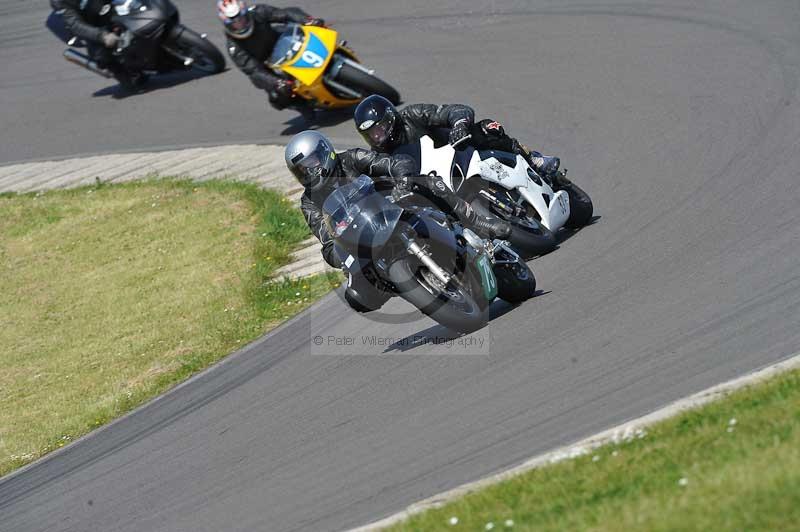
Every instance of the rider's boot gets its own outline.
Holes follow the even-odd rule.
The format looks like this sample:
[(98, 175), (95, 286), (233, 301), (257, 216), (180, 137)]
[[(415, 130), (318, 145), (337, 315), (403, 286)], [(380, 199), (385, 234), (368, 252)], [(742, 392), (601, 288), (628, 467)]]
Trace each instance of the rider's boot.
[(560, 160), (558, 157), (546, 156), (537, 151), (533, 150), (522, 144), (515, 142), (516, 151), (525, 158), (532, 168), (540, 175), (544, 177), (553, 178), (558, 171), (560, 166)]
[(553, 177), (558, 171), (560, 164), (560, 159), (557, 157), (549, 156), (545, 156), (536, 152), (532, 152), (529, 160), (535, 171), (541, 175), (548, 177)]
[(490, 218), (482, 216), (475, 212), (467, 202), (462, 200), (454, 209), (457, 216), (466, 226), (473, 230), (481, 236), (490, 239), (499, 239), (504, 240), (509, 238), (511, 234), (512, 228), (508, 222), (494, 218)]

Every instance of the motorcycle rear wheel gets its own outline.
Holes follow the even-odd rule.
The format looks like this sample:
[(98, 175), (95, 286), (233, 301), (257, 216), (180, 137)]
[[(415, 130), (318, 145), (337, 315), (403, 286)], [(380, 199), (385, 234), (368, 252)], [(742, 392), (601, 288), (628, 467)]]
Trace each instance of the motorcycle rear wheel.
[(430, 275), (425, 275), (426, 269), (422, 266), (414, 269), (407, 259), (400, 259), (391, 265), (388, 272), (389, 278), (396, 288), (399, 295), (422, 312), (442, 325), (457, 332), (470, 333), (485, 326), (488, 322), (488, 303), (482, 295), (476, 296), (483, 301), (483, 306), (470, 291), (459, 285), (455, 285), (443, 290), (430, 280)]

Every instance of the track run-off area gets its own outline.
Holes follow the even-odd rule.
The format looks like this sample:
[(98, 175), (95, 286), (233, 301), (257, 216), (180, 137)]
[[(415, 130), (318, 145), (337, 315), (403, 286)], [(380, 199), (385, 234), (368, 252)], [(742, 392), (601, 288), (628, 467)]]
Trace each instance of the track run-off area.
[[(781, 361), (798, 351), (800, 294), (800, 105), (796, 96), (800, 71), (800, 4), (791, 0), (670, 2), (517, 1), (365, 2), (313, 0), (301, 6), (336, 27), (372, 69), (399, 89), (406, 102), (466, 102), (535, 149), (560, 155), (572, 178), (593, 197), (598, 221), (567, 239), (556, 252), (531, 262), (541, 294), (516, 309), (495, 304), (493, 322), (474, 337), (481, 347), (459, 351), (457, 344), (435, 342), (448, 333), (426, 319), (397, 324), (354, 315), (335, 294), (218, 365), (130, 415), (0, 482), (0, 531), (338, 530), (370, 523), (422, 499), (524, 462), (530, 457), (579, 440), (708, 387)], [(282, 143), (303, 125), (292, 113), (275, 113), (244, 76), (234, 70), (209, 78), (156, 80), (150, 92), (117, 99), (107, 81), (62, 61), (62, 45), (44, 29), (48, 3), (0, 3), (0, 95), (3, 130), (0, 163), (226, 143)], [(184, 23), (224, 46), (212, 1), (178, 1)], [(342, 149), (360, 142), (347, 117), (326, 117), (320, 126)], [(387, 310), (409, 310), (397, 300)]]

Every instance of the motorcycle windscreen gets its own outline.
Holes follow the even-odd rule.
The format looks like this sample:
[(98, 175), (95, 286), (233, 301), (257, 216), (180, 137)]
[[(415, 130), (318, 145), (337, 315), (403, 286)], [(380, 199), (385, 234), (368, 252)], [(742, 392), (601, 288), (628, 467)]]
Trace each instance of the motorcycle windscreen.
[(358, 254), (359, 250), (371, 250), (376, 251), (383, 247), (391, 237), (403, 211), (400, 207), (389, 201), (381, 194), (377, 192), (371, 178), (363, 175), (352, 182), (338, 188), (327, 198), (323, 205), (323, 215), (327, 229), (338, 245), (351, 253)]
[(286, 31), (283, 32), (278, 39), (267, 62), (271, 67), (277, 67), (289, 61), (294, 58), (303, 46), (305, 36), (299, 25), (288, 25)]

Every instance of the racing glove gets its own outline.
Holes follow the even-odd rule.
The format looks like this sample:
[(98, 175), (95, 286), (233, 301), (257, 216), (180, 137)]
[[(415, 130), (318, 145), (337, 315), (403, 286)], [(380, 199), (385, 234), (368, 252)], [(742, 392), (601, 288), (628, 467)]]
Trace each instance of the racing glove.
[(435, 197), (442, 198), (448, 198), (453, 194), (440, 176), (436, 175), (427, 175), (426, 178), (426, 186)]
[(103, 32), (101, 35), (101, 41), (104, 47), (109, 48), (115, 48), (121, 38), (116, 34), (112, 32)]
[(454, 147), (456, 147), (470, 138), (470, 130), (467, 118), (462, 118), (455, 123), (451, 129), (449, 135), (449, 143)]
[(306, 21), (304, 25), (325, 27), (325, 22), (322, 18), (317, 18), (309, 17)]
[(257, 87), (261, 89), (268, 90), (272, 89), (274, 82), (274, 77), (267, 73), (259, 70), (257, 70), (250, 75), (251, 80), (253, 84)]
[(268, 90), (269, 100), (272, 105), (278, 109), (283, 109), (289, 105), (294, 97), (294, 84), (292, 80), (279, 79), (272, 88)]

